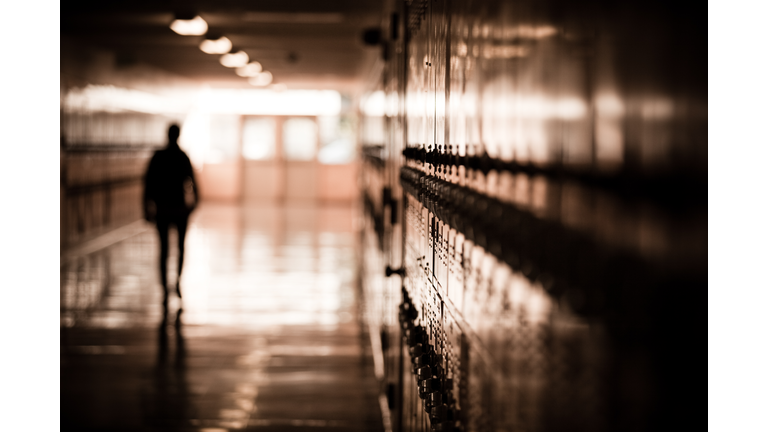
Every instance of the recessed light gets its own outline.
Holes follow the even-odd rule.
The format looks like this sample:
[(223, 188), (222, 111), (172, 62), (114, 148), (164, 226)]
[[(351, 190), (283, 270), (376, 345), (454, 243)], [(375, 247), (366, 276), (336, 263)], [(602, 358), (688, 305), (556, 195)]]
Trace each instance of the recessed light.
[(269, 85), (272, 81), (273, 77), (270, 72), (266, 71), (267, 72), (262, 72), (257, 75), (253, 77), (249, 78), (248, 82), (253, 85), (261, 87)]
[(202, 35), (206, 33), (208, 29), (207, 23), (198, 15), (191, 19), (176, 19), (171, 23), (170, 28), (179, 35)]
[(225, 54), (220, 58), (220, 62), (223, 66), (233, 68), (241, 67), (247, 65), (249, 61), (249, 56), (242, 50), (235, 53), (229, 53)]
[(236, 75), (243, 77), (253, 77), (257, 75), (262, 71), (262, 65), (258, 62), (255, 61), (243, 66), (236, 69)]
[(224, 54), (229, 52), (232, 48), (232, 44), (230, 40), (226, 37), (222, 37), (217, 39), (206, 39), (202, 41), (200, 45), (200, 49), (204, 52), (208, 54)]

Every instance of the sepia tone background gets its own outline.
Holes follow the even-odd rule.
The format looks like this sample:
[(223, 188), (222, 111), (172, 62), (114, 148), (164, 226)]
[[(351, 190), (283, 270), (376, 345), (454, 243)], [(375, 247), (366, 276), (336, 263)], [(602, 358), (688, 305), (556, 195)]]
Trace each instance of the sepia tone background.
[[(703, 375), (697, 368), (705, 342), (701, 319), (707, 298), (708, 156), (707, 30), (704, 10), (678, 2), (403, 1), (159, 2), (62, 3), (60, 15), (60, 270), (61, 428), (65, 430), (590, 430), (685, 429), (703, 408)], [(151, 154), (166, 145), (166, 129), (174, 122), (182, 127), (180, 146), (191, 158), (202, 201), (190, 218), (185, 267), (180, 281), (184, 295), (164, 310), (156, 266), (158, 242), (153, 224), (142, 220), (143, 177)], [(179, 35), (169, 28), (174, 19), (198, 16), (206, 22), (208, 38), (225, 37), (272, 76), (270, 83), (255, 86), (199, 47), (206, 35)]]

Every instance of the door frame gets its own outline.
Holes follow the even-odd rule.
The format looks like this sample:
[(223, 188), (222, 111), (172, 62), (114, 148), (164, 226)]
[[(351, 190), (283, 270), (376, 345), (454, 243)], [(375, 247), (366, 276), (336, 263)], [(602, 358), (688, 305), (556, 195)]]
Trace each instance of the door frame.
[[(239, 149), (240, 173), (241, 201), (244, 202), (250, 200), (246, 193), (247, 189), (247, 175), (246, 171), (251, 164), (256, 165), (261, 164), (275, 166), (279, 171), (280, 184), (274, 200), (278, 202), (284, 202), (288, 198), (287, 194), (288, 174), (288, 164), (292, 163), (285, 156), (283, 138), (283, 129), (285, 121), (292, 118), (303, 118), (310, 119), (316, 124), (315, 143), (314, 141), (315, 150), (312, 160), (308, 161), (296, 161), (303, 163), (311, 163), (315, 172), (315, 177), (317, 177), (319, 172), (318, 154), (320, 149), (320, 134), (318, 116), (310, 115), (241, 115), (240, 120)], [(243, 132), (245, 123), (248, 118), (271, 118), (275, 120), (274, 126), (275, 128), (275, 150), (274, 157), (269, 160), (250, 160), (245, 158), (243, 154), (244, 145), (243, 140)], [(313, 200), (317, 201), (320, 194), (316, 191)], [(317, 179), (315, 179), (315, 184), (317, 184)]]

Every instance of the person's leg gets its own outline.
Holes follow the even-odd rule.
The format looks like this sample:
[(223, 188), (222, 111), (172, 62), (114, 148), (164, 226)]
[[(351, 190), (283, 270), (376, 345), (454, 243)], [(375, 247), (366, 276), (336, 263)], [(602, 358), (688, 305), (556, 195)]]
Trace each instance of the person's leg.
[(163, 301), (164, 305), (167, 305), (167, 298), (168, 294), (167, 287), (167, 262), (169, 251), (169, 241), (168, 237), (169, 227), (169, 223), (167, 220), (157, 219), (157, 226), (160, 243), (160, 255), (159, 257), (160, 277), (163, 290)]
[(177, 294), (181, 299), (180, 280), (181, 276), (184, 257), (184, 249), (187, 226), (188, 218), (184, 217), (177, 220), (176, 224), (178, 236), (178, 260), (177, 273), (178, 271), (176, 289)]

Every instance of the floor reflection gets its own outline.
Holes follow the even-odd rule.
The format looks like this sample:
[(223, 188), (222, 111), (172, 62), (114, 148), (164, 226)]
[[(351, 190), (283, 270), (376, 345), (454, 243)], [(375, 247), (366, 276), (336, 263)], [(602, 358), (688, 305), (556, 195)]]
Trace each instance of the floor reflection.
[[(186, 430), (298, 430), (325, 426), (334, 430), (379, 430), (381, 422), (369, 348), (362, 346), (354, 286), (355, 264), (354, 208), (343, 206), (247, 206), (203, 205), (190, 220), (182, 286), (183, 302), (172, 295), (168, 310), (164, 310), (156, 265), (159, 241), (151, 225), (135, 235), (89, 255), (62, 257), (61, 275), (61, 427), (65, 430), (111, 429)], [(169, 266), (176, 262), (172, 247)]]
[[(168, 327), (168, 309), (164, 311), (163, 317), (158, 328), (158, 338), (157, 359), (151, 388), (152, 392), (145, 397), (147, 401), (145, 423), (154, 426), (165, 426), (164, 422), (170, 420), (170, 424), (196, 417), (195, 410), (192, 405), (187, 380), (186, 352), (181, 320), (183, 308), (176, 311), (172, 329)], [(175, 343), (173, 361), (169, 362), (169, 333), (173, 333)]]

